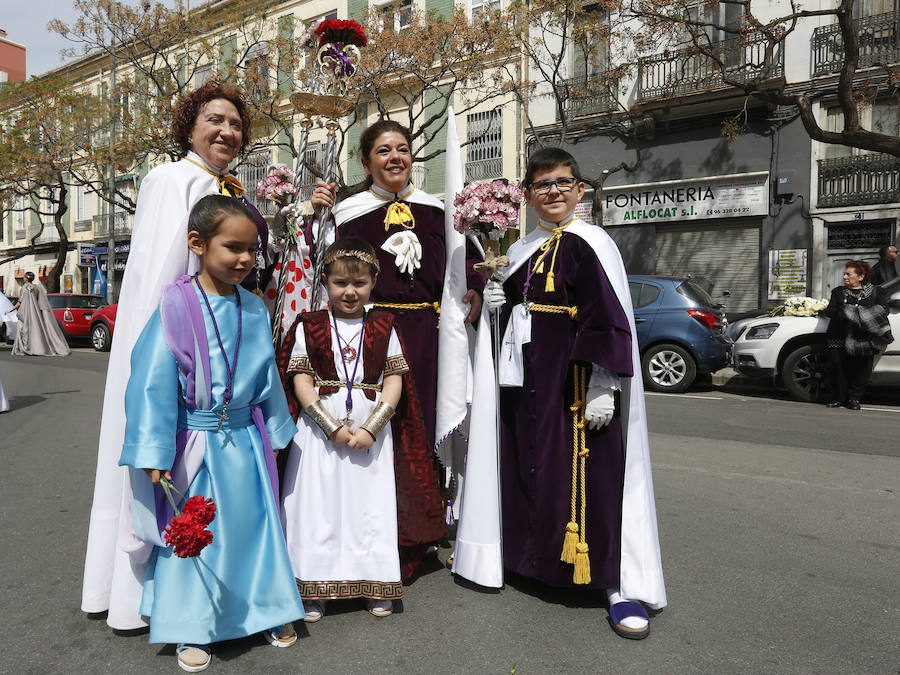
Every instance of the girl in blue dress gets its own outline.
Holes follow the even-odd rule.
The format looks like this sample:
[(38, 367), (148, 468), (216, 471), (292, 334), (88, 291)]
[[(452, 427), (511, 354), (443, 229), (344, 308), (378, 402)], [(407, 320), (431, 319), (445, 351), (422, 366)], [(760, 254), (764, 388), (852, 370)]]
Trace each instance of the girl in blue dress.
[[(261, 299), (238, 286), (254, 265), (257, 231), (251, 215), (240, 202), (212, 194), (198, 201), (188, 219), (188, 247), (200, 259), (200, 272), (194, 277), (184, 276), (165, 290), (159, 308), (146, 325), (133, 351), (131, 375), (126, 394), (126, 431), (120, 465), (129, 467), (134, 497), (131, 510), (136, 549), (151, 542), (140, 612), (150, 619), (150, 643), (176, 643), (179, 666), (190, 673), (205, 670), (210, 662), (209, 644), (264, 631), (269, 644), (287, 648), (297, 640), (291, 622), (305, 617), (287, 552), (279, 512), (278, 482), (273, 449), (289, 446), (296, 429), (290, 416), (274, 359), (268, 315)], [(173, 513), (159, 484), (162, 475), (187, 497), (198, 495), (215, 500), (216, 514), (210, 525), (213, 541), (196, 557), (178, 558), (161, 537)]]

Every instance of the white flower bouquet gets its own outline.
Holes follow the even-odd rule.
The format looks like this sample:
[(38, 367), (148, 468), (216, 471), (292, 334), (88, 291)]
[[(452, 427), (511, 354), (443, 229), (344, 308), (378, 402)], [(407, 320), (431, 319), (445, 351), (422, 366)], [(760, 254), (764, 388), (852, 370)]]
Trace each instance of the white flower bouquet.
[(772, 308), (768, 313), (769, 316), (787, 316), (810, 317), (819, 315), (828, 305), (828, 300), (801, 296), (795, 296), (786, 299), (783, 304)]

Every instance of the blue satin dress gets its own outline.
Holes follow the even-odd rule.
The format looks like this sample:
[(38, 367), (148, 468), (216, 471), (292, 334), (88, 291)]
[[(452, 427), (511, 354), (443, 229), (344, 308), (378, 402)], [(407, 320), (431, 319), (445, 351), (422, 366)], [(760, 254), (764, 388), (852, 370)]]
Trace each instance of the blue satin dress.
[[(196, 558), (177, 558), (171, 548), (156, 546), (150, 556), (140, 612), (150, 618), (150, 643), (207, 643), (247, 636), (303, 617), (304, 613), (287, 552), (280, 516), (261, 435), (250, 419), (250, 404), (260, 406), (273, 449), (288, 446), (296, 428), (290, 416), (274, 360), (267, 311), (259, 298), (241, 289), (243, 309), (242, 338), (229, 411), (230, 419), (218, 433), (207, 425), (204, 458), (185, 495), (213, 498), (218, 510), (210, 526), (214, 539)], [(176, 431), (191, 426), (183, 395), (188, 384), (166, 342), (158, 309), (149, 321), (132, 352), (132, 374), (126, 394), (126, 433), (120, 464), (138, 468), (171, 468), (176, 455)], [(221, 409), (226, 381), (225, 364), (205, 305), (201, 299), (209, 352), (212, 410)], [(237, 328), (236, 298), (208, 295), (229, 360), (233, 360)]]

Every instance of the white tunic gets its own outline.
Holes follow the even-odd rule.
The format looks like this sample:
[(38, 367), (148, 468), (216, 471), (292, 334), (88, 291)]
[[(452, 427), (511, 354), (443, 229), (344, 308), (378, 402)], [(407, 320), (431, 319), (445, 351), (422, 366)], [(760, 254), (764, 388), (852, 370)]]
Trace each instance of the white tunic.
[[(288, 550), (304, 599), (347, 598), (351, 597), (396, 598), (402, 594), (398, 542), (397, 509), (391, 425), (385, 426), (369, 450), (355, 450), (345, 446), (335, 446), (306, 415), (301, 414), (297, 423), (298, 428), (288, 461), (282, 490)], [(332, 318), (332, 346), (338, 378), (346, 383), (344, 364), (355, 383), (363, 380), (364, 364), (360, 343), (361, 319), (337, 319), (339, 341)], [(375, 405), (360, 389), (352, 389), (351, 428), (356, 429), (367, 419)], [(322, 397), (322, 404), (334, 418), (340, 420), (346, 417), (347, 387), (341, 387), (338, 392)], [(291, 366), (307, 355), (304, 331), (302, 322), (297, 327)], [(390, 366), (392, 357), (403, 358), (399, 340), (392, 328), (387, 354)], [(342, 362), (341, 350), (349, 343), (358, 353), (359, 364), (353, 379), (354, 361)], [(389, 371), (396, 374), (408, 369), (404, 364)]]

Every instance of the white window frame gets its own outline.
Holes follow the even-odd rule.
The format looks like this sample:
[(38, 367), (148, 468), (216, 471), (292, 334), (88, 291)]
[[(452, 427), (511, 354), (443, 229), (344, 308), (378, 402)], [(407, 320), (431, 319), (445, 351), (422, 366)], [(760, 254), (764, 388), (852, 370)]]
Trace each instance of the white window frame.
[(26, 199), (23, 195), (16, 198), (16, 210), (14, 213), (14, 239), (27, 239), (27, 211), (25, 211), (26, 205)]
[(411, 26), (410, 19), (415, 8), (413, 0), (375, 0), (372, 5), (382, 13), (382, 19), (388, 18), (392, 18), (393, 22), (393, 31), (399, 32)]
[(503, 10), (503, 0), (471, 0), (470, 9), (470, 17), (475, 17), (480, 13), (484, 11), (493, 12), (497, 11), (498, 12)]

